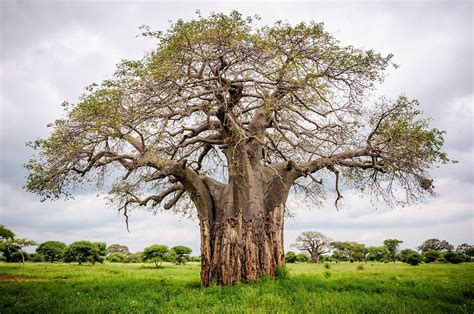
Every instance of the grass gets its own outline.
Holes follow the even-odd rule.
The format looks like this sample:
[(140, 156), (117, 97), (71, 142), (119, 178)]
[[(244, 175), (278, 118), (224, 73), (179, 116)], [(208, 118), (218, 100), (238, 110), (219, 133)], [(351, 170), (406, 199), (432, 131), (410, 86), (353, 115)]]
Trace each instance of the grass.
[(115, 313), (119, 312), (134, 313), (150, 312), (167, 313), (185, 312), (200, 313), (302, 313), (306, 312), (335, 313), (472, 313), (474, 309), (474, 263), (456, 265), (446, 264), (424, 264), (416, 267), (398, 263), (367, 263), (360, 269), (361, 263), (331, 263), (328, 269), (322, 264), (288, 264), (289, 274), (286, 278), (276, 280), (267, 278), (251, 284), (239, 284), (229, 287), (212, 286), (205, 288), (199, 286), (199, 264), (178, 265), (165, 264), (161, 270), (146, 264), (121, 264), (87, 265), (38, 263), (14, 264), (0, 263), (0, 313), (27, 312), (56, 313), (100, 312)]

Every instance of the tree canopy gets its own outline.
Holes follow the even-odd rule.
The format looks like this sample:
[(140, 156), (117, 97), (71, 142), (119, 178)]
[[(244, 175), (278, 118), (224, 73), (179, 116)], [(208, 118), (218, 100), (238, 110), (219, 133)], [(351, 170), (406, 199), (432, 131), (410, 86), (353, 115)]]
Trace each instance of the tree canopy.
[(422, 253), (430, 250), (445, 251), (450, 251), (454, 249), (454, 246), (445, 240), (441, 240), (434, 238), (433, 239), (429, 239), (422, 243), (418, 248)]
[(293, 182), (301, 190), (320, 193), (321, 178), (314, 175), (319, 169), (335, 175), (337, 187), (336, 200), (340, 200), (339, 175), (358, 187), (375, 189), (388, 200), (394, 198), (393, 189), (396, 183), (406, 191), (405, 201), (416, 200), (433, 187), (427, 171), (432, 165), (449, 160), (441, 149), (444, 132), (429, 128), (427, 119), (421, 117), (417, 101), (402, 96), (395, 100), (379, 99), (375, 106), (369, 103), (368, 92), (384, 79), (386, 70), (391, 64), (392, 55), (383, 56), (373, 51), (342, 45), (317, 22), (294, 24), (278, 22), (272, 26), (259, 27), (254, 20), (234, 12), (229, 15), (217, 14), (188, 21), (177, 20), (166, 32), (152, 31), (145, 27), (143, 35), (157, 39), (157, 48), (140, 60), (125, 60), (119, 64), (113, 77), (99, 84), (92, 84), (77, 104), (64, 103), (66, 117), (52, 122), (52, 136), (29, 143), (40, 153), (26, 165), (29, 172), (26, 188), (41, 195), (44, 199), (71, 195), (71, 190), (86, 181), (95, 180), (100, 184), (110, 169), (122, 168), (125, 174), (110, 189), (111, 200), (118, 202), (125, 215), (130, 207), (141, 205), (154, 207), (166, 199), (164, 208), (168, 209), (187, 196), (203, 204), (210, 201), (202, 191), (202, 175), (222, 180), (233, 170), (232, 164), (243, 162), (234, 154), (240, 142), (249, 144), (257, 162), (265, 164), (269, 171), (292, 170), (293, 178), (304, 178)]
[(47, 241), (43, 243), (42, 243), (37, 247), (36, 252), (40, 254), (43, 258), (46, 261), (53, 262), (58, 261), (62, 259), (65, 251), (66, 249), (66, 244), (58, 241)]

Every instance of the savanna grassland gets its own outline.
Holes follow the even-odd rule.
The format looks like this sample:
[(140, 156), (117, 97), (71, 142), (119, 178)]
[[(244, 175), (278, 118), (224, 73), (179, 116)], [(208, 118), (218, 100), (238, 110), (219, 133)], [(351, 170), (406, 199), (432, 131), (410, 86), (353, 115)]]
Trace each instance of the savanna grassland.
[(414, 266), (398, 263), (331, 263), (327, 266), (320, 264), (288, 264), (288, 275), (278, 279), (265, 278), (253, 284), (238, 284), (223, 288), (219, 286), (199, 287), (199, 266), (196, 262), (183, 265), (164, 264), (160, 270), (149, 264), (116, 264), (90, 265), (38, 263), (14, 264), (0, 263), (0, 313), (34, 312), (47, 313), (92, 312), (157, 312), (161, 313), (180, 312), (209, 313), (235, 312), (262, 313), (303, 313), (307, 312), (330, 313), (472, 313), (474, 309), (474, 262), (457, 265), (447, 264), (425, 264)]

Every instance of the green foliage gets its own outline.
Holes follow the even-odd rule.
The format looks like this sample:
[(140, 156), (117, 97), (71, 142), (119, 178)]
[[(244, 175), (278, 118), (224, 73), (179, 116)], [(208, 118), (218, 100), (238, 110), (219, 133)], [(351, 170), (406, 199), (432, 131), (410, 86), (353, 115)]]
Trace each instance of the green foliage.
[(407, 259), (408, 255), (410, 255), (412, 253), (417, 253), (417, 252), (411, 249), (405, 249), (400, 252), (400, 260), (403, 262), (407, 263)]
[(364, 270), (364, 266), (362, 265), (358, 265), (357, 268), (357, 270)]
[(38, 245), (33, 241), (28, 239), (14, 238), (8, 238), (0, 241), (0, 252), (4, 257), (7, 262), (21, 262), (26, 261), (28, 257), (27, 253), (23, 251), (23, 248), (30, 246)]
[(386, 246), (379, 246), (377, 247), (369, 247), (368, 250), (367, 260), (371, 261), (375, 261), (382, 262), (388, 259), (389, 257), (389, 252)]
[(450, 251), (454, 249), (454, 246), (452, 245), (448, 242), (444, 240), (441, 240), (433, 238), (434, 239), (429, 239), (419, 246), (418, 249), (423, 253), (430, 250), (445, 251)]
[(464, 254), (463, 254), (452, 251), (447, 251), (449, 252), (444, 253), (444, 259), (448, 262), (454, 264), (459, 264), (470, 260), (470, 256), (468, 260)]
[(307, 263), (311, 261), (311, 257), (307, 253), (303, 252), (302, 253), (296, 254), (296, 262), (303, 263)]
[(33, 254), (28, 254), (28, 260), (32, 262), (38, 263), (40, 262), (44, 262), (44, 259), (42, 255), (38, 253), (31, 253)]
[(184, 264), (187, 262), (185, 261), (189, 261), (190, 255), (192, 253), (192, 249), (188, 247), (184, 246), (175, 246), (170, 249), (171, 252), (172, 250), (175, 254), (174, 259), (173, 257), (172, 261), (179, 265)]
[(411, 264), (409, 265), (415, 266), (419, 265), (423, 260), (423, 256), (420, 254), (416, 252), (410, 252), (406, 257), (405, 259), (406, 263)]
[(474, 245), (470, 245), (466, 243), (462, 243), (456, 248), (456, 252), (467, 255), (471, 257), (474, 257)]
[(289, 269), (286, 267), (278, 265), (276, 268), (276, 275), (278, 279), (287, 279), (289, 276)]
[(127, 255), (124, 261), (124, 263), (139, 263), (143, 261), (143, 252), (138, 252), (134, 253)]
[(78, 241), (70, 244), (66, 249), (64, 255), (64, 261), (68, 263), (73, 262), (77, 262), (80, 264), (88, 262), (94, 264), (98, 262), (101, 263), (104, 261), (104, 257), (106, 254), (106, 244), (102, 242)]
[(56, 241), (47, 241), (43, 243), (42, 243), (37, 247), (36, 252), (40, 254), (43, 258), (46, 261), (51, 262), (60, 261), (63, 257), (66, 248), (66, 244)]
[(0, 225), (0, 240), (5, 240), (12, 239), (16, 236), (15, 235), (11, 230), (7, 228), (4, 225)]
[(423, 252), (424, 261), (427, 263), (435, 262), (436, 261), (443, 255), (440, 251), (434, 250), (428, 250), (430, 251)]
[(326, 263), (324, 264), (324, 268), (329, 269), (331, 268), (330, 264)]
[(286, 263), (295, 263), (297, 261), (296, 254), (295, 252), (291, 251), (287, 251), (287, 253), (285, 255), (285, 259)]
[(116, 252), (109, 254), (106, 258), (107, 261), (113, 263), (121, 263), (125, 262), (126, 256), (124, 253), (120, 252)]
[(388, 240), (384, 240), (383, 244), (387, 249), (388, 250), (390, 259), (394, 262), (396, 261), (399, 247), (399, 245), (404, 242), (403, 241), (396, 239), (386, 239)]
[(157, 268), (159, 268), (163, 262), (167, 260), (169, 255), (169, 249), (166, 245), (162, 245), (156, 244), (151, 246), (144, 249), (143, 256), (143, 261), (154, 262)]
[(116, 244), (111, 244), (107, 249), (107, 254), (110, 255), (114, 253), (123, 253), (121, 254), (126, 255), (130, 254), (128, 247), (124, 245)]

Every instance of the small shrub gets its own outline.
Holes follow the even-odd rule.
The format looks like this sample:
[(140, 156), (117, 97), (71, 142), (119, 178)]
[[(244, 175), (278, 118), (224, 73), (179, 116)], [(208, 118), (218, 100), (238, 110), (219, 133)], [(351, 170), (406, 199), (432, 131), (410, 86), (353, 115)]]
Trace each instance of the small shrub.
[(310, 256), (306, 253), (300, 253), (296, 255), (296, 261), (300, 263), (306, 263), (310, 261), (311, 260)]
[(286, 263), (295, 263), (297, 259), (296, 256), (295, 252), (291, 251), (288, 251), (285, 256), (285, 259)]
[(364, 270), (364, 266), (362, 265), (358, 265), (357, 268), (357, 270)]
[(421, 254), (414, 252), (410, 252), (406, 257), (406, 263), (411, 264), (409, 265), (415, 266), (419, 265), (422, 261), (423, 260), (423, 256)]
[(442, 253), (436, 250), (430, 250), (425, 252), (424, 251), (423, 255), (426, 263), (430, 263), (435, 261), (439, 259), (441, 257)]
[(330, 269), (331, 268), (330, 264), (326, 263), (325, 265), (324, 263), (324, 267), (327, 269)]

